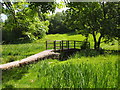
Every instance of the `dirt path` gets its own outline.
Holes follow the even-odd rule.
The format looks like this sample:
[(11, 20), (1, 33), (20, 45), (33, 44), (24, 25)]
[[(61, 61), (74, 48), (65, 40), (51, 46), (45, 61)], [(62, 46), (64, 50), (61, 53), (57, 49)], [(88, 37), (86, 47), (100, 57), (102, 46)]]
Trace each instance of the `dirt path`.
[(30, 64), (28, 63), (32, 62), (45, 59), (46, 58), (50, 58), (59, 57), (60, 53), (56, 53), (52, 51), (54, 50), (46, 50), (37, 54), (33, 55), (21, 60), (8, 63), (4, 64), (2, 64), (0, 65), (0, 69), (4, 70), (9, 69), (14, 67), (18, 67), (25, 64)]

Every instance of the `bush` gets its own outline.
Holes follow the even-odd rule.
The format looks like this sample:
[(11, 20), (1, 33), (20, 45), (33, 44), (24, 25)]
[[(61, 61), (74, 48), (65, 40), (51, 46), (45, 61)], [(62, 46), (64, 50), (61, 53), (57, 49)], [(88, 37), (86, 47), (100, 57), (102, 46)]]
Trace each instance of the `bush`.
[(84, 41), (83, 43), (82, 41), (81, 49), (90, 49), (90, 45), (89, 42)]
[(70, 57), (73, 58), (81, 58), (82, 56), (89, 57), (93, 57), (101, 54), (99, 51), (90, 49), (85, 49), (77, 52), (72, 56)]

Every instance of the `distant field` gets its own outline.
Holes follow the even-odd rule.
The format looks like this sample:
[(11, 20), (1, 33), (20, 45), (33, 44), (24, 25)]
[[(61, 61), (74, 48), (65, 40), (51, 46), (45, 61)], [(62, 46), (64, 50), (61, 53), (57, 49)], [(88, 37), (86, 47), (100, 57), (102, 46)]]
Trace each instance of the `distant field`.
[[(45, 50), (45, 41), (48, 40), (77, 40), (82, 41), (86, 38), (85, 37), (81, 35), (77, 35), (63, 34), (49, 34), (51, 35), (47, 35), (43, 38), (32, 43), (20, 44), (14, 44), (2, 45), (2, 60), (1, 64), (4, 63), (5, 63), (18, 60), (25, 58), (29, 56), (40, 52), (44, 50)], [(111, 43), (107, 44), (103, 43), (101, 45), (102, 48), (110, 50), (118, 50), (118, 41), (114, 41), (114, 43), (113, 41), (114, 45), (111, 45)], [(91, 46), (92, 49), (93, 47), (93, 39), (91, 35), (90, 35), (89, 39)]]

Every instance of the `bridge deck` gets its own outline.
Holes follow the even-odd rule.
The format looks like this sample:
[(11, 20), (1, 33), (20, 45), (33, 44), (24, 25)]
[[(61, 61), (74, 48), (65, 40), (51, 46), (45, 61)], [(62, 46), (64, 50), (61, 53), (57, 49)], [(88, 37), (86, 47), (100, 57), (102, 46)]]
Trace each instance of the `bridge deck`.
[(18, 67), (24, 64), (28, 64), (35, 61), (41, 60), (47, 58), (49, 58), (55, 56), (59, 56), (60, 53), (58, 53), (52, 52), (55, 50), (46, 50), (37, 54), (33, 55), (21, 60), (8, 63), (4, 64), (2, 64), (0, 65), (0, 69), (5, 70), (5, 69), (9, 69), (14, 67)]

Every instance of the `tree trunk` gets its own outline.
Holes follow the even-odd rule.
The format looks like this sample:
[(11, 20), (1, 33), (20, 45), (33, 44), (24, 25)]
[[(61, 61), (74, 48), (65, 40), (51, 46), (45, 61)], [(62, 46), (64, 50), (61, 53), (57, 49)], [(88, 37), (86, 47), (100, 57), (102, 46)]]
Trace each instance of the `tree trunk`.
[(102, 36), (101, 34), (98, 40), (97, 47), (98, 50), (100, 48), (100, 44)]
[(94, 43), (94, 49), (97, 49), (97, 42), (95, 32), (93, 31), (92, 35), (93, 33)]

